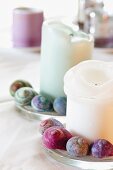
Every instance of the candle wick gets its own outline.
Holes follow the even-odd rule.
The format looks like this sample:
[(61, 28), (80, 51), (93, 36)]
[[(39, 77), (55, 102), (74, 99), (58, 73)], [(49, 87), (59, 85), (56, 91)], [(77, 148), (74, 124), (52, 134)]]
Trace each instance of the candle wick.
[(72, 33), (68, 35), (73, 36), (75, 35)]

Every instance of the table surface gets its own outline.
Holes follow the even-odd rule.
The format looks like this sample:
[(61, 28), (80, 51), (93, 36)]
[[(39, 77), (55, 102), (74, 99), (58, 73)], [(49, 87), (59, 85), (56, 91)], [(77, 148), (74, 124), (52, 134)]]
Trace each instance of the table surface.
[[(29, 81), (38, 92), (39, 88), (39, 84), (40, 58), (40, 53), (32, 49), (14, 49), (12, 48), (8, 49), (0, 48), (0, 105), (0, 170), (63, 170), (80, 170), (79, 168), (75, 167), (68, 166), (58, 162), (48, 156), (42, 148), (41, 141), (41, 136), (38, 130), (38, 128), (40, 121), (36, 120), (32, 121), (25, 119), (15, 110), (14, 102), (11, 97), (9, 91), (10, 84), (17, 79), (23, 79)], [(93, 55), (93, 59), (108, 61), (113, 61), (113, 55), (112, 50), (106, 51), (108, 50), (94, 49)]]

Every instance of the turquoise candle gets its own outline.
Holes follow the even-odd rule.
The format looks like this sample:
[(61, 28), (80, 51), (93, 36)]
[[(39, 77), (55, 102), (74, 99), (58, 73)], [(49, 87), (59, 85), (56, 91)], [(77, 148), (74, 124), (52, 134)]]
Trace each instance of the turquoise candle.
[(75, 30), (75, 26), (71, 24), (71, 25), (66, 24), (61, 21), (48, 20), (43, 23), (42, 30), (42, 34), (41, 55), (41, 60), (40, 81), (40, 93), (43, 95), (53, 98), (53, 99), (60, 96), (65, 96), (63, 88), (63, 81), (64, 75), (68, 69), (69, 69), (73, 66), (84, 60), (91, 59), (92, 55), (93, 46), (94, 42), (92, 37), (82, 32), (78, 31)]

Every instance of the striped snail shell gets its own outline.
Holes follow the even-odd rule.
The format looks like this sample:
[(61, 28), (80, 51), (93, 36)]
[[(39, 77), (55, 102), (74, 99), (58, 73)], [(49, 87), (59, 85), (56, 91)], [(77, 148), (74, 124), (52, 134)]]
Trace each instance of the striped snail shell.
[(31, 105), (34, 109), (35, 110), (42, 112), (47, 111), (53, 111), (53, 104), (49, 99), (44, 96), (40, 95), (36, 95), (31, 101)]
[(31, 101), (33, 97), (37, 95), (37, 93), (33, 88), (27, 87), (23, 87), (19, 89), (15, 92), (15, 102), (20, 105), (23, 106), (32, 104), (31, 103)]
[(32, 85), (27, 81), (23, 80), (16, 80), (10, 85), (10, 89), (9, 89), (11, 96), (13, 96), (14, 98), (15, 93), (19, 88), (26, 87), (31, 87), (32, 89)]

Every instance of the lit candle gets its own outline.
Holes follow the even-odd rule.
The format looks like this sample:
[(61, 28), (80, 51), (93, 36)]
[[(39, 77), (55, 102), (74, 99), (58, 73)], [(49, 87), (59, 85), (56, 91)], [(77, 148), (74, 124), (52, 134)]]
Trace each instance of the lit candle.
[(109, 62), (100, 61), (92, 60), (87, 60), (89, 61), (84, 61), (68, 70), (64, 77), (64, 90), (67, 96), (67, 108), (66, 125), (67, 129), (74, 133), (82, 136), (86, 138), (90, 141), (92, 141), (99, 138), (103, 138), (108, 140), (112, 142), (113, 144), (113, 63)]
[(91, 36), (81, 32), (75, 30), (75, 26), (73, 25), (66, 24), (61, 21), (50, 20), (44, 22), (42, 28), (42, 34), (41, 55), (41, 63), (40, 84), (40, 93), (50, 97), (55, 98), (61, 96), (65, 96), (63, 88), (63, 81), (64, 75), (68, 69), (69, 69), (73, 66), (81, 61), (89, 59), (91, 59), (92, 55), (93, 45), (93, 39)]

